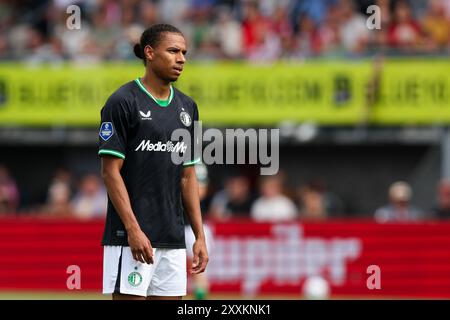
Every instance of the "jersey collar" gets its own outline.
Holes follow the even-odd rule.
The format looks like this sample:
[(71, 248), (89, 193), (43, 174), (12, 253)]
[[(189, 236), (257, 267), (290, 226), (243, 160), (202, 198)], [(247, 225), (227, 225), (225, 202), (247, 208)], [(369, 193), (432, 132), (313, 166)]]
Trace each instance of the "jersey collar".
[(158, 99), (153, 96), (144, 86), (141, 81), (140, 78), (136, 78), (138, 79), (135, 79), (136, 84), (150, 97), (160, 106), (162, 107), (166, 107), (171, 103), (173, 96), (173, 89), (171, 84), (170, 88), (170, 94), (168, 99), (166, 100)]

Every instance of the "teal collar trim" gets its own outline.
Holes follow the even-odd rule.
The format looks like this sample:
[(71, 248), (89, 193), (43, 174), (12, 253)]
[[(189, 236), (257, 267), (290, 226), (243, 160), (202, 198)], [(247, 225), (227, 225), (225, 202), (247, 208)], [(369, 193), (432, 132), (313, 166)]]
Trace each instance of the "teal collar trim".
[(168, 99), (166, 100), (162, 99), (158, 99), (153, 96), (144, 86), (139, 78), (135, 79), (136, 84), (150, 97), (160, 106), (162, 107), (166, 107), (171, 103), (173, 96), (174, 95), (172, 86), (170, 86), (170, 94)]

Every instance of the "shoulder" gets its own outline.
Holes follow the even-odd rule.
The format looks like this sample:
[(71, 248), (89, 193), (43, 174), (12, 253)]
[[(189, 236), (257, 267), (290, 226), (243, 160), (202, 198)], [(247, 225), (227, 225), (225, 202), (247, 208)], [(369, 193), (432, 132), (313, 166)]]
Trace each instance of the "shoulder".
[(383, 212), (392, 211), (392, 207), (389, 205), (383, 205), (385, 206), (378, 207), (375, 212)]
[(135, 99), (136, 93), (135, 94), (136, 88), (134, 81), (130, 81), (119, 88), (110, 95), (107, 100), (104, 107), (107, 108), (111, 108), (115, 109), (117, 108), (129, 110), (129, 108), (132, 104)]
[(390, 205), (387, 205), (377, 208), (374, 214), (375, 218), (381, 220), (386, 220), (391, 218), (393, 214), (393, 209)]
[(257, 198), (252, 205), (252, 209), (258, 209), (265, 208), (267, 205), (267, 203), (265, 199), (261, 197), (259, 198)]
[(276, 199), (279, 205), (283, 205), (287, 207), (293, 207), (295, 206), (292, 200), (288, 197), (284, 195), (281, 195)]
[(174, 94), (183, 104), (187, 106), (191, 106), (192, 108), (197, 109), (197, 105), (193, 98), (192, 98), (173, 86)]

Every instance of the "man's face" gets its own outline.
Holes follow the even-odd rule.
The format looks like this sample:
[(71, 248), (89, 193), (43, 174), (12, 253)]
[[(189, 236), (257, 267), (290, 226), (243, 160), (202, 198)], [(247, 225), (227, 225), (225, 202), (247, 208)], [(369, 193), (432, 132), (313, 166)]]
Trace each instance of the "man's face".
[(185, 55), (187, 51), (184, 37), (177, 33), (171, 33), (167, 32), (163, 34), (162, 39), (155, 48), (146, 47), (145, 51), (147, 58), (147, 63), (149, 63), (151, 68), (158, 77), (168, 82), (175, 82), (181, 74), (185, 61)]

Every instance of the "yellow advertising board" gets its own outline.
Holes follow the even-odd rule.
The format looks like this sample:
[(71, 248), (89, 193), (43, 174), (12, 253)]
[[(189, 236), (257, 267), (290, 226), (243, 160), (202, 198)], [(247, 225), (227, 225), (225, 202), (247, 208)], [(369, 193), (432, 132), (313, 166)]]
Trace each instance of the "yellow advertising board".
[(179, 87), (193, 96), (199, 103), (201, 116), (204, 122), (254, 125), (261, 124), (275, 124), (288, 120), (297, 122), (312, 121), (323, 124), (352, 124), (358, 121), (365, 94), (360, 86), (367, 77), (370, 70), (370, 64), (326, 63), (322, 62), (306, 64), (280, 64), (267, 66), (230, 64), (218, 67), (210, 66), (199, 66), (188, 71), (180, 81)]
[(416, 125), (450, 124), (450, 60), (444, 61), (420, 61), (396, 60), (385, 64), (383, 67), (380, 87), (380, 91), (377, 103), (372, 107), (370, 118), (372, 123), (387, 125), (405, 124)]
[[(238, 126), (276, 125), (284, 121), (302, 122), (309, 121), (324, 125), (353, 125), (365, 120), (375, 124), (427, 124), (445, 122), (450, 123), (450, 61), (393, 61), (385, 63), (382, 70), (379, 86), (375, 88), (376, 98), (372, 105), (368, 99), (368, 84), (373, 81), (374, 71), (371, 61), (355, 61), (318, 61), (303, 63), (282, 63), (270, 65), (256, 65), (236, 63), (188, 63), (182, 76), (174, 85), (195, 99), (199, 107), (201, 121), (208, 125), (229, 125)], [(60, 67), (45, 66), (34, 68), (16, 64), (0, 64), (0, 125), (60, 126), (98, 126), (100, 119), (100, 110), (109, 95), (123, 84), (143, 75), (144, 69), (142, 64), (115, 63), (84, 67), (67, 65)]]

